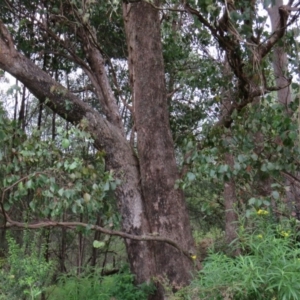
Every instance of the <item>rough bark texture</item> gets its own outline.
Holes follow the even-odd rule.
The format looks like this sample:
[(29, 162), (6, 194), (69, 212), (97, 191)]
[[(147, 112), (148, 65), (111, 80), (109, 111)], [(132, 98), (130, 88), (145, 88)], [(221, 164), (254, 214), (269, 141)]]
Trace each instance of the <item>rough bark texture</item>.
[[(122, 121), (119, 112), (116, 99), (115, 98), (106, 73), (105, 66), (105, 62), (99, 50), (91, 45), (87, 33), (83, 30), (79, 31), (83, 41), (85, 53), (94, 78), (95, 78), (94, 86), (98, 92), (97, 94), (100, 101), (101, 106), (105, 113), (109, 121), (116, 126), (122, 131), (123, 130)], [(96, 40), (96, 37), (93, 38)]]
[[(225, 238), (228, 245), (232, 243), (237, 238), (237, 234), (238, 216), (235, 210), (238, 202), (236, 194), (236, 190), (235, 179), (231, 178), (228, 182), (225, 182), (224, 187), (223, 193), (225, 213)], [(233, 95), (230, 89), (226, 90), (223, 88), (224, 91), (223, 96), (221, 109), (220, 120), (225, 119), (231, 106)], [(229, 152), (225, 154), (224, 161), (232, 170), (234, 166), (234, 156)], [(232, 77), (230, 67), (227, 56), (225, 58), (223, 75), (226, 77)], [(230, 143), (231, 136), (225, 137), (229, 145)], [(239, 250), (235, 250), (235, 254), (239, 254)]]
[[(124, 136), (122, 131), (104, 118), (87, 104), (83, 102), (54, 80), (27, 58), (16, 51), (10, 36), (3, 23), (0, 22), (0, 68), (10, 73), (19, 80), (39, 99), (41, 98), (46, 99), (46, 104), (62, 117), (75, 124), (82, 123), (86, 130), (90, 132), (94, 139), (96, 148), (106, 151), (106, 164), (107, 168), (114, 171), (116, 176), (123, 182), (117, 189), (117, 196), (122, 217), (123, 230), (128, 233), (140, 235), (148, 233), (149, 229), (143, 207), (142, 193), (140, 185), (140, 177), (137, 158)], [(126, 240), (131, 265), (133, 271), (137, 276), (139, 282), (143, 282), (149, 280), (153, 274), (151, 249), (148, 247), (146, 242), (139, 242)]]
[[(182, 191), (174, 188), (175, 183), (179, 176), (176, 164), (172, 139), (169, 122), (161, 42), (159, 12), (146, 2), (140, 2), (129, 4), (124, 4), (124, 16), (128, 45), (129, 54), (131, 58), (130, 65), (130, 72), (133, 84), (134, 101), (133, 105), (135, 125), (137, 133), (137, 145), (140, 164), (141, 181), (145, 204), (145, 208), (151, 232), (163, 236), (167, 236), (177, 241), (184, 249), (193, 251), (193, 242), (184, 197)], [(152, 248), (155, 258), (155, 269), (153, 273), (157, 275), (166, 276), (175, 289), (187, 283), (191, 277), (192, 262), (178, 251), (165, 244), (159, 243), (153, 243)]]
[[(280, 46), (275, 46), (273, 52), (273, 66), (276, 83), (278, 87), (285, 87), (278, 91), (278, 100), (281, 104), (285, 106), (288, 112), (288, 105), (291, 103), (290, 82), (287, 76), (287, 71), (288, 63), (287, 54), (284, 48)], [(276, 0), (275, 5), (268, 9), (268, 15), (269, 13), (272, 29), (274, 32), (278, 26), (280, 19), (279, 9), (283, 4), (283, 0)]]
[[(193, 242), (183, 192), (174, 188), (175, 181), (179, 178), (174, 152), (168, 117), (168, 109), (166, 96), (158, 11), (145, 2), (123, 4), (130, 57), (130, 69), (134, 95), (134, 118), (136, 123), (138, 144), (138, 156), (125, 138), (117, 107), (105, 70), (102, 56), (98, 50), (89, 48), (94, 46), (86, 40), (85, 50), (89, 67), (88, 74), (97, 92), (103, 111), (103, 116), (58, 83), (31, 61), (15, 49), (13, 41), (4, 24), (0, 21), (0, 67), (18, 79), (39, 99), (45, 99), (45, 104), (62, 117), (73, 124), (78, 124), (93, 136), (96, 148), (104, 150), (106, 154), (106, 167), (114, 172), (115, 176), (122, 181), (116, 192), (122, 220), (123, 231), (135, 235), (159, 234), (162, 238), (166, 237), (177, 242), (183, 250), (179, 252), (176, 248), (161, 242), (150, 242), (127, 239), (125, 240), (132, 272), (136, 275), (137, 283), (148, 281), (154, 277), (158, 279), (164, 278), (176, 289), (190, 281), (193, 264), (184, 252), (193, 251)], [(160, 284), (159, 290), (151, 299), (164, 299), (164, 293)]]
[[(224, 186), (224, 190), (223, 194), (224, 198), (225, 214), (225, 235), (226, 241), (228, 245), (232, 243), (233, 241), (237, 239), (237, 228), (238, 216), (236, 211), (238, 200), (237, 202), (236, 189), (235, 181), (232, 177), (228, 182), (225, 182)], [(231, 153), (226, 153), (225, 156), (225, 163), (229, 165), (231, 167), (229, 168), (233, 168), (234, 163), (234, 159)], [(239, 249), (235, 249), (233, 254), (239, 254)]]
[[(288, 69), (288, 61), (287, 54), (284, 47), (279, 46), (275, 46), (273, 53), (273, 67), (275, 79), (277, 86), (286, 87), (281, 89), (277, 91), (278, 102), (282, 104), (286, 109), (287, 114), (291, 114), (289, 107), (292, 100), (292, 97), (290, 87), (290, 82), (287, 76)], [(286, 177), (285, 182), (286, 186), (290, 188), (286, 193), (286, 197), (288, 206), (296, 215), (300, 210), (300, 204), (298, 199), (300, 199), (300, 189), (295, 184), (294, 180), (291, 180), (290, 177)], [(271, 21), (272, 30), (274, 30), (278, 24), (280, 18), (279, 11), (279, 7), (283, 5), (283, 0), (276, 0), (274, 5), (268, 9), (268, 13)], [(295, 174), (299, 179), (299, 172)]]

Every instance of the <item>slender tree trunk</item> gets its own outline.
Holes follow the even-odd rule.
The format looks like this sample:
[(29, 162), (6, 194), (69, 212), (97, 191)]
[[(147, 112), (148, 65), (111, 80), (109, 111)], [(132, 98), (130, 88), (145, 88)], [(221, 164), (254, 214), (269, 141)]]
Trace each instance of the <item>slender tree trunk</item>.
[[(64, 226), (61, 230), (61, 240), (59, 256), (60, 262), (60, 271), (61, 273), (65, 273), (67, 271), (66, 268), (65, 264), (66, 254), (66, 246), (67, 230)], [(65, 219), (65, 213), (63, 213), (63, 216), (62, 221), (66, 220)]]
[(19, 126), (24, 132), (25, 128), (25, 112), (26, 96), (26, 89), (25, 85), (23, 86), (22, 95), (21, 104), (19, 112), (19, 119), (18, 117)]
[[(51, 233), (50, 229), (44, 229), (43, 232), (44, 240), (42, 240), (42, 243), (45, 244), (45, 248), (44, 257), (45, 261), (48, 263), (50, 259), (50, 237)], [(45, 300), (47, 299), (46, 294), (46, 292), (42, 292), (41, 296), (41, 300)]]
[[(135, 125), (137, 133), (137, 144), (142, 187), (145, 209), (151, 233), (168, 237), (175, 240), (185, 249), (192, 252), (194, 246), (185, 201), (182, 191), (174, 188), (175, 183), (179, 176), (175, 160), (174, 147), (169, 124), (168, 111), (161, 44), (159, 12), (146, 2), (139, 2), (131, 4), (124, 4), (124, 16), (130, 62), (130, 75), (132, 79), (134, 100), (133, 106)], [(191, 277), (192, 264), (190, 260), (184, 256), (180, 252), (166, 244), (160, 243), (152, 243), (151, 248), (156, 263), (151, 265), (151, 273), (159, 278), (167, 277), (174, 290), (188, 283)], [(154, 299), (163, 299), (162, 295)], [(160, 4), (155, 0), (156, 5)]]
[(56, 132), (56, 114), (57, 113), (53, 112), (52, 117), (52, 125), (51, 136), (53, 141), (55, 140)]
[[(84, 244), (84, 238), (81, 230), (78, 234), (78, 242), (77, 259), (77, 275), (80, 276), (82, 271), (83, 260)], [(83, 217), (81, 213), (80, 218), (80, 222), (84, 221), (83, 220)]]
[[(43, 235), (45, 238), (43, 242), (45, 245), (45, 249), (44, 258), (47, 263), (49, 262), (50, 258), (50, 244), (51, 228), (45, 228), (47, 229), (43, 229)], [(55, 139), (55, 112), (53, 112), (52, 121), (52, 140), (54, 143)], [(40, 101), (40, 106), (38, 122), (37, 126), (39, 130), (41, 127), (41, 118), (40, 120), (42, 113), (42, 104)], [(46, 300), (47, 296), (46, 297), (46, 292), (42, 292), (41, 296), (41, 300)], [(49, 213), (48, 218), (49, 219), (51, 219), (51, 215)]]
[[(97, 259), (98, 249), (94, 247), (92, 247), (91, 264), (90, 262), (91, 267), (95, 268), (96, 267)], [(99, 240), (101, 236), (101, 232), (97, 231), (94, 234), (94, 240)], [(100, 213), (97, 218), (96, 225), (102, 226), (101, 221)]]
[(39, 131), (41, 128), (42, 121), (43, 109), (43, 104), (41, 101), (39, 104), (39, 111), (38, 115), (37, 128)]
[[(14, 117), (13, 119), (16, 123), (17, 119), (18, 103), (18, 90), (16, 90), (15, 93), (15, 98), (14, 113)], [(18, 84), (19, 82), (16, 78), (16, 87), (18, 87)]]
[[(277, 91), (278, 97), (278, 101), (286, 107), (287, 112), (289, 111), (288, 106), (291, 101), (291, 96), (289, 84), (289, 80), (287, 76), (288, 69), (288, 63), (287, 54), (284, 48), (280, 46), (276, 45), (273, 51), (273, 66), (276, 83), (278, 87), (284, 87)], [(276, 0), (273, 6), (267, 10), (271, 21), (272, 31), (275, 31), (278, 26), (278, 23), (280, 19), (279, 11), (279, 7), (283, 5), (283, 0)]]
[[(236, 210), (238, 201), (236, 194), (236, 186), (234, 177), (229, 179), (224, 185), (223, 195), (225, 212), (225, 240), (228, 245), (237, 239), (238, 217)], [(233, 95), (230, 89), (226, 90), (223, 88), (224, 90), (221, 109), (220, 119), (224, 118), (227, 114), (230, 107)], [(225, 58), (223, 75), (231, 80), (232, 80), (232, 72), (229, 65), (227, 55)], [(234, 159), (233, 154), (229, 152), (225, 153), (224, 161), (232, 170), (234, 166)], [(227, 139), (228, 144), (230, 144), (231, 135), (224, 138)], [(236, 248), (233, 254), (237, 254), (241, 251)]]
[[(225, 211), (225, 235), (226, 241), (228, 245), (237, 239), (238, 235), (237, 236), (238, 220), (238, 215), (236, 211), (238, 202), (236, 194), (236, 187), (234, 178), (230, 178), (230, 180), (224, 183), (224, 192), (223, 192)], [(232, 170), (234, 165), (234, 159), (232, 153), (225, 153), (225, 162)], [(237, 248), (233, 250), (233, 254), (238, 255), (241, 251)]]
[(104, 271), (107, 261), (108, 252), (111, 241), (112, 236), (110, 236), (108, 241), (107, 242), (105, 248), (106, 246), (105, 254), (104, 252), (104, 257), (102, 265), (101, 276), (104, 276), (105, 272), (105, 269)]
[[(291, 110), (290, 112), (289, 106), (292, 100), (289, 78), (287, 77), (288, 69), (288, 61), (287, 54), (284, 47), (277, 45), (273, 51), (273, 68), (275, 77), (276, 85), (283, 88), (277, 91), (278, 101), (281, 104), (285, 107), (287, 114), (291, 115)], [(288, 207), (297, 214), (300, 210), (300, 189), (295, 185), (293, 181), (286, 177), (285, 179), (285, 183), (288, 188), (286, 195), (286, 199)], [(267, 9), (271, 21), (272, 29), (273, 31), (276, 28), (280, 18), (279, 11), (279, 7), (283, 5), (283, 0), (276, 0), (274, 5), (271, 8)], [(299, 178), (300, 173), (296, 172), (295, 176)]]

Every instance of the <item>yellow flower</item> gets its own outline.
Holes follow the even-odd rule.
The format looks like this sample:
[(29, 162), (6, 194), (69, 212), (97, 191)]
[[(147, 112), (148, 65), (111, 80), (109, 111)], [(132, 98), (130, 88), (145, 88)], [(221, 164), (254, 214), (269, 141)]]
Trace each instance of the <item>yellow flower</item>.
[(257, 237), (258, 238), (262, 239), (263, 237), (263, 235), (262, 234), (258, 234)]
[(280, 231), (281, 236), (285, 237), (289, 237), (290, 233), (282, 230), (281, 233)]
[(196, 260), (197, 256), (195, 255), (191, 255), (191, 258), (194, 260)]
[(257, 211), (257, 215), (267, 215), (270, 213), (266, 210), (260, 209)]

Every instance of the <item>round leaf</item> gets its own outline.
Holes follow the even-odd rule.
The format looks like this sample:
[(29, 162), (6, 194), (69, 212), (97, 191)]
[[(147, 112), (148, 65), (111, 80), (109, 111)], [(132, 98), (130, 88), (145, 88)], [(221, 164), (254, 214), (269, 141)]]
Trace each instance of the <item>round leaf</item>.
[(69, 147), (70, 143), (71, 142), (67, 139), (63, 139), (62, 143), (62, 147), (65, 149)]
[(93, 247), (96, 248), (103, 248), (105, 246), (105, 242), (94, 240), (93, 243)]

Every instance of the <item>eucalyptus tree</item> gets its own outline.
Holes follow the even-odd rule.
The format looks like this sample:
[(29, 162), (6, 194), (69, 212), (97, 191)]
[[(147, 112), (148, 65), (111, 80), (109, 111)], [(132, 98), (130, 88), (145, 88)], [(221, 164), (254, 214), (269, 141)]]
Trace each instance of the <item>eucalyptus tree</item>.
[[(193, 242), (183, 192), (173, 187), (179, 176), (176, 164), (169, 121), (160, 33), (160, 12), (147, 2), (131, 3), (123, 3), (123, 15), (126, 35), (128, 59), (130, 84), (132, 91), (131, 105), (125, 102), (120, 104), (129, 109), (132, 114), (137, 143), (137, 149), (130, 144), (126, 137), (117, 101), (107, 73), (108, 60), (101, 39), (108, 39), (105, 34), (97, 34), (101, 28), (101, 18), (105, 17), (110, 3), (96, 3), (92, 1), (42, 2), (38, 1), (18, 2), (5, 1), (2, 6), (1, 37), (1, 51), (0, 66), (19, 80), (40, 100), (69, 122), (80, 125), (93, 136), (96, 148), (105, 152), (106, 168), (112, 171), (121, 183), (117, 188), (116, 192), (122, 217), (122, 227), (125, 233), (142, 236), (157, 235), (169, 238), (179, 244), (183, 252), (163, 242), (150, 242), (125, 239), (131, 268), (136, 275), (138, 284), (154, 277), (162, 280), (165, 276), (176, 290), (190, 280), (193, 263), (186, 253), (193, 250)], [(28, 53), (43, 51), (47, 53), (50, 48), (49, 59), (54, 59), (54, 55), (58, 53), (63, 59), (72, 61), (86, 73), (93, 87), (93, 91), (98, 99), (101, 109), (96, 110), (72, 93), (43, 70), (28, 57)], [(155, 296), (158, 300), (164, 296), (160, 288)], [(16, 31), (10, 27), (10, 23), (19, 27)], [(6, 214), (6, 218), (12, 224), (16, 224)], [(51, 49), (49, 40), (54, 45)]]

